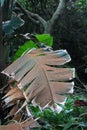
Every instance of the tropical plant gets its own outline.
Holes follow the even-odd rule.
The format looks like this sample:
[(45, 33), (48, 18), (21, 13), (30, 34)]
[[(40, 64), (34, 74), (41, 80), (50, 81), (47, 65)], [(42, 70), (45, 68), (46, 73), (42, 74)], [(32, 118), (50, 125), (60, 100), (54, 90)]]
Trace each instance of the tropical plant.
[[(66, 5), (59, 15), (57, 19), (52, 26), (52, 31), (47, 30), (54, 36), (55, 43), (54, 41), (53, 46), (53, 47), (55, 50), (60, 48), (63, 49), (63, 48), (67, 50), (71, 56), (72, 60), (72, 63), (75, 68), (77, 68), (77, 72), (79, 76), (80, 80), (82, 80), (82, 82), (86, 83), (87, 79), (87, 75), (84, 70), (85, 70), (87, 62), (87, 61), (85, 62), (84, 58), (87, 54), (87, 37), (86, 39), (87, 33), (87, 29), (86, 31), (87, 25), (87, 4), (87, 0), (81, 0), (75, 1), (73, 0), (69, 1), (67, 0), (65, 4)], [(34, 1), (36, 0), (30, 1), (32, 0), (28, 1), (27, 0), (23, 2), (23, 0), (18, 0), (21, 4), (18, 3), (17, 5), (20, 9), (20, 10), (24, 15), (24, 20), (26, 16), (26, 20), (27, 19), (26, 23), (27, 27), (26, 30), (29, 32), (40, 33), (45, 32), (44, 26), (43, 26), (42, 22), (40, 22), (41, 19), (37, 20), (39, 19), (36, 17), (43, 18), (43, 21), (45, 20), (46, 24), (44, 24), (44, 25), (49, 24), (46, 29), (48, 29), (50, 25), (50, 23), (51, 19), (55, 12), (59, 3), (59, 0), (53, 1), (55, 0), (43, 0), (45, 1), (40, 0)], [(79, 65), (82, 64), (81, 66)], [(74, 53), (73, 51), (74, 49)], [(74, 54), (75, 52), (75, 56)], [(78, 69), (79, 68), (81, 69)]]
[(49, 34), (35, 34), (37, 35), (30, 34), (29, 37), (27, 34), (23, 35), (23, 37), (27, 38), (25, 39), (29, 41), (26, 42), (21, 46), (19, 48), (16, 52), (14, 56), (14, 60), (16, 60), (18, 58), (24, 53), (28, 51), (33, 48), (37, 48), (41, 47), (50, 46), (51, 47), (53, 43), (53, 37)]
[(26, 121), (19, 123), (13, 121), (9, 123), (11, 124), (0, 126), (0, 130), (12, 130), (10, 129), (18, 130), (22, 130), (20, 129), (27, 130), (25, 129), (29, 130), (32, 129), (36, 127), (39, 127), (39, 125), (36, 121), (31, 118), (27, 119)]
[(6, 36), (7, 35), (11, 35), (14, 31), (14, 30), (18, 28), (24, 24), (24, 21), (20, 18), (19, 14), (17, 17), (17, 14), (13, 11), (15, 8), (15, 2), (17, 1), (9, 0), (5, 0), (2, 4), (2, 19), (3, 23), (2, 27), (3, 25), (2, 29)]
[(8, 21), (3, 22), (3, 26), (2, 27), (3, 31), (5, 34), (6, 35), (10, 35), (15, 32), (15, 30), (22, 26), (24, 23), (24, 21), (20, 18), (16, 16), (14, 16)]
[[(3, 89), (6, 94), (4, 95), (3, 100), (5, 103), (4, 111), (5, 110), (7, 109), (7, 111), (4, 116), (6, 116), (5, 119), (12, 118), (17, 120), (18, 121), (20, 120), (21, 122), (25, 120), (29, 115), (29, 117), (31, 116), (30, 112), (28, 108), (28, 104), (31, 102), (35, 105), (37, 105), (42, 109), (49, 107), (59, 112), (61, 111), (61, 107), (56, 103), (64, 104), (66, 100), (66, 94), (74, 92), (73, 91), (73, 84), (72, 80), (74, 77), (74, 69), (67, 68), (63, 68), (63, 65), (70, 61), (71, 60), (69, 54), (64, 50), (60, 50), (54, 51), (49, 49), (41, 48), (43, 49), (32, 50), (28, 52), (15, 61), (15, 62), (5, 69), (2, 73), (6, 74), (9, 78), (7, 85)], [(25, 114), (22, 113), (23, 109), (25, 112)], [(10, 125), (8, 129), (9, 130), (10, 129)], [(3, 130), (4, 130), (5, 127), (3, 127)], [(62, 64), (62, 69), (61, 67)], [(55, 67), (58, 66), (57, 68)], [(9, 110), (10, 108), (10, 112)], [(8, 113), (9, 111), (9, 115)]]
[[(1, 50), (0, 55), (0, 60), (1, 58), (0, 63), (0, 72), (5, 68), (9, 61), (8, 58), (9, 60), (10, 46), (10, 42), (8, 42), (9, 36), (15, 32), (15, 30), (24, 24), (24, 21), (18, 16), (14, 13), (13, 12), (14, 7), (15, 3), (15, 1), (13, 0), (0, 0), (0, 40), (1, 38), (0, 46)], [(2, 84), (2, 85), (0, 85), (1, 86), (3, 86), (3, 81), (2, 76), (1, 74), (0, 76), (0, 84)], [(3, 55), (3, 59), (2, 57)]]
[(79, 101), (78, 105), (78, 107), (76, 103), (78, 100), (82, 100), (86, 98), (87, 98), (87, 93), (86, 89), (85, 91), (78, 89), (79, 94), (75, 92), (74, 94), (70, 95), (67, 96), (67, 100), (65, 104), (65, 106), (59, 105), (61, 106), (63, 110), (59, 113), (53, 111), (49, 108), (42, 111), (37, 107), (35, 107), (31, 104), (29, 107), (31, 110), (35, 118), (40, 117), (40, 121), (39, 119), (41, 125), (41, 129), (38, 129), (41, 130), (43, 129), (48, 130), (86, 130), (87, 128), (87, 104), (83, 104), (85, 105), (83, 107)]

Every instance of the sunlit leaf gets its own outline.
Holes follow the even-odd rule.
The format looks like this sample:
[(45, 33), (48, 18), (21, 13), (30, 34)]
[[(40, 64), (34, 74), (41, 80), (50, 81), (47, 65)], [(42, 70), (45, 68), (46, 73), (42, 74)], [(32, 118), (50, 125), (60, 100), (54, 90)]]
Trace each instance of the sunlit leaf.
[(49, 34), (39, 34), (41, 35), (38, 34), (34, 36), (36, 36), (36, 37), (39, 41), (40, 42), (44, 43), (45, 45), (52, 46), (53, 42), (53, 37)]

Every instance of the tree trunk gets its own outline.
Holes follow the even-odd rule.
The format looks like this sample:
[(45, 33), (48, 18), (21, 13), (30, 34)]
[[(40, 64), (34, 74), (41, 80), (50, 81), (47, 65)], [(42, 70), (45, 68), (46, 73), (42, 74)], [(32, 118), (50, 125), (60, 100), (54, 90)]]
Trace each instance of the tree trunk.
[(1, 73), (1, 72), (5, 67), (5, 48), (3, 44), (3, 40), (2, 31), (2, 9), (0, 5), (0, 87), (2, 87), (3, 81), (3, 77)]
[(65, 0), (60, 0), (59, 4), (56, 10), (49, 21), (46, 22), (44, 29), (44, 33), (48, 33), (51, 34), (55, 24), (56, 24), (57, 20), (59, 20), (60, 17), (64, 11), (65, 7), (66, 7), (66, 3), (69, 1)]
[(55, 24), (56, 24), (57, 20), (59, 20), (60, 17), (64, 11), (64, 10), (66, 6), (66, 2), (67, 4), (68, 0), (60, 0), (59, 4), (58, 4), (57, 8), (51, 18), (47, 21), (41, 17), (37, 14), (31, 12), (23, 8), (20, 4), (20, 2), (19, 4), (17, 0), (16, 3), (16, 4), (22, 11), (23, 13), (24, 11), (25, 16), (26, 14), (28, 18), (32, 20), (32, 22), (34, 22), (36, 24), (39, 22), (43, 25), (44, 31), (43, 33), (52, 34), (53, 29)]

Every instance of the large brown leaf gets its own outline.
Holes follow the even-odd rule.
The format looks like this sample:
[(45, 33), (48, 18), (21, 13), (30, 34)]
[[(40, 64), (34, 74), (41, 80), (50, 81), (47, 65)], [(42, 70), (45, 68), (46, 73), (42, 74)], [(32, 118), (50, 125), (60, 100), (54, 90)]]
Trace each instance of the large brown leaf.
[(0, 126), (0, 130), (30, 130), (32, 128), (39, 127), (39, 124), (33, 119), (31, 118), (25, 121), (20, 123), (16, 122), (17, 123), (11, 123), (7, 125), (4, 125)]
[(65, 94), (67, 93), (71, 93), (73, 89), (73, 82), (70, 82), (70, 80), (74, 78), (74, 69), (68, 68), (60, 68), (61, 65), (63, 65), (71, 60), (69, 55), (65, 50), (49, 51), (51, 52), (44, 50), (46, 49), (39, 49), (37, 50), (31, 51), (31, 52), (21, 57), (13, 63), (2, 72), (14, 80), (18, 82), (16, 86), (5, 95), (5, 101), (6, 103), (10, 103), (11, 101), (25, 98), (28, 102), (33, 101), (34, 104), (39, 105), (42, 109), (48, 106), (53, 106), (54, 108), (56, 107), (55, 103), (64, 103), (66, 99)]

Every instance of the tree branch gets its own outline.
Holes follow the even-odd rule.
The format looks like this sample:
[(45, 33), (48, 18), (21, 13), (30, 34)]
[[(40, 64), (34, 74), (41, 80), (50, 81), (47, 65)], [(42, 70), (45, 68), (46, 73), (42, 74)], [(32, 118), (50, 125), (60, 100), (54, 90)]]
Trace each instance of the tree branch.
[(50, 20), (51, 24), (54, 24), (55, 22), (63, 12), (65, 8), (66, 4), (66, 1), (68, 0), (60, 0), (60, 1), (56, 10)]
[(16, 0), (16, 3), (17, 7), (21, 9), (22, 12), (26, 15), (27, 15), (27, 17), (35, 23), (38, 24), (38, 21), (37, 21), (30, 16), (27, 12), (27, 10), (25, 10)]
[(44, 27), (46, 25), (46, 21), (41, 17), (37, 14), (35, 14), (29, 11), (27, 11), (28, 14), (34, 18), (37, 18), (35, 19), (39, 20), (39, 23), (40, 21), (43, 25)]
[(46, 21), (41, 17), (37, 14), (31, 12), (25, 9), (17, 2), (18, 6), (28, 17), (30, 19), (35, 23), (38, 24), (39, 22), (43, 25), (44, 29), (44, 33), (48, 33), (51, 34), (52, 32), (53, 27), (57, 19), (59, 19), (60, 15), (63, 13), (66, 6), (66, 3), (70, 0), (60, 0), (60, 1), (56, 10), (52, 16), (51, 19), (50, 19), (47, 21)]
[(46, 21), (41, 17), (37, 14), (35, 14), (25, 9), (17, 2), (16, 1), (17, 6), (27, 15), (29, 19), (31, 19), (34, 23), (38, 24), (39, 22), (43, 24), (44, 28), (45, 27)]

